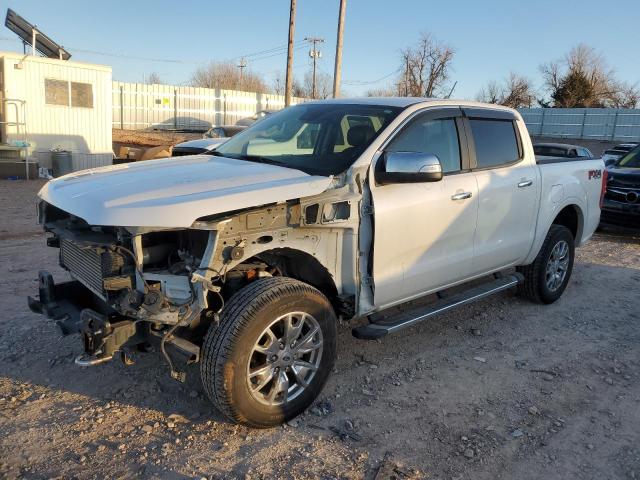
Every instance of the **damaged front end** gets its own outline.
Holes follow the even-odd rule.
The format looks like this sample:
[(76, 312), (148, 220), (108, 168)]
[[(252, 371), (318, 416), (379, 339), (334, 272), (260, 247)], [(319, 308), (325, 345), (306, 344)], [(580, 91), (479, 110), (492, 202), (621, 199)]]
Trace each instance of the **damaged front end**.
[(95, 365), (112, 359), (118, 352), (128, 364), (127, 350), (132, 347), (146, 348), (158, 338), (162, 351), (169, 363), (173, 378), (184, 381), (184, 373), (176, 370), (165, 348), (170, 343), (188, 355), (188, 361), (199, 361), (199, 347), (197, 342), (212, 321), (214, 314), (222, 305), (218, 287), (197, 273), (210, 241), (211, 232), (199, 230), (183, 230), (142, 231), (132, 228), (91, 226), (82, 220), (42, 201), (39, 208), (39, 220), (49, 234), (47, 245), (59, 248), (59, 261), (61, 266), (70, 273), (72, 280), (56, 284), (51, 274), (44, 271), (39, 272), (39, 298), (29, 297), (28, 303), (31, 310), (54, 320), (64, 335), (80, 333), (85, 353), (76, 359), (76, 363), (84, 366)]

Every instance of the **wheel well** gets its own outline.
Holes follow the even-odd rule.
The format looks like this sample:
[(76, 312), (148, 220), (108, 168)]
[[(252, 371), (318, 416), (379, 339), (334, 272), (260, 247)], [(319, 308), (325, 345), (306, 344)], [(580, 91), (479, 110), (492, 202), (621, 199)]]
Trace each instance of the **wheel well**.
[(564, 226), (570, 230), (575, 240), (578, 240), (582, 227), (582, 220), (579, 208), (575, 205), (568, 205), (561, 210), (555, 218), (552, 223), (558, 225)]
[(338, 305), (338, 291), (332, 276), (326, 267), (325, 267), (312, 255), (303, 251), (289, 248), (276, 248), (258, 254), (254, 257), (275, 268), (280, 271), (283, 276), (290, 277), (304, 282), (316, 288), (326, 296), (336, 310)]

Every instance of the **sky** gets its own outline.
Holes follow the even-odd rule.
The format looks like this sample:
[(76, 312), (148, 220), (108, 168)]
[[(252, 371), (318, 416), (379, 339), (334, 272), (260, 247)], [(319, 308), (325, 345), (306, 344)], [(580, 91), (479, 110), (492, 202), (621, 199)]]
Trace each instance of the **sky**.
[[(368, 90), (388, 86), (401, 64), (400, 50), (417, 42), (421, 32), (427, 32), (456, 49), (451, 82), (457, 81), (453, 97), (474, 98), (482, 86), (493, 80), (503, 80), (512, 71), (530, 78), (537, 87), (541, 85), (539, 64), (560, 58), (578, 43), (585, 43), (604, 55), (620, 80), (640, 84), (640, 5), (637, 0), (616, 0), (605, 5), (601, 0), (538, 0), (534, 1), (474, 0), (441, 1), (421, 0), (348, 0), (345, 28), (343, 60), (343, 91), (351, 95), (362, 95)], [(235, 61), (245, 56), (249, 68), (263, 75), (270, 85), (277, 75), (285, 76), (289, 0), (183, 0), (179, 2), (164, 0), (93, 1), (89, 0), (3, 0), (0, 4), (0, 14), (10, 7), (68, 50), (73, 60), (112, 66), (114, 81), (141, 82), (152, 72), (157, 72), (166, 84), (187, 84), (193, 71), (211, 61)], [(320, 37), (326, 40), (321, 46), (320, 72), (333, 73), (339, 0), (298, 0), (295, 35), (294, 74), (301, 79), (310, 68), (309, 48), (304, 43), (304, 37)], [(22, 43), (3, 24), (0, 28), (0, 50), (22, 51)]]

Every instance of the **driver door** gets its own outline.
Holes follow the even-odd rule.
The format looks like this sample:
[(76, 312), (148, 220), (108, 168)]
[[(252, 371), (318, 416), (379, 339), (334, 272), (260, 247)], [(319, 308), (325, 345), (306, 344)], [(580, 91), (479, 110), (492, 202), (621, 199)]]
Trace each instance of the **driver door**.
[(440, 181), (420, 183), (377, 184), (371, 181), (375, 225), (373, 263), (374, 301), (376, 307), (383, 307), (441, 289), (466, 278), (472, 268), (474, 240), (478, 210), (478, 189), (475, 175), (469, 171), (469, 158), (461, 110), (457, 108), (437, 108), (420, 113), (410, 120), (386, 146), (378, 161), (383, 163), (385, 154), (393, 152), (419, 152), (436, 155), (440, 161), (444, 175)]

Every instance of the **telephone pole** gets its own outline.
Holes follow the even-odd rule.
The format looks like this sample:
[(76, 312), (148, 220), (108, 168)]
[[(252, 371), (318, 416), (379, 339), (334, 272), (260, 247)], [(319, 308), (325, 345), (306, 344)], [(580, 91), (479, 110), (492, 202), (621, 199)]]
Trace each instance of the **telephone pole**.
[(240, 90), (242, 90), (243, 86), (243, 71), (245, 67), (246, 69), (247, 64), (246, 60), (243, 58), (241, 58), (238, 65), (237, 66), (239, 69), (239, 78)]
[(316, 37), (308, 37), (304, 39), (313, 45), (311, 50), (309, 51), (309, 55), (313, 60), (312, 86), (312, 98), (315, 99), (316, 97), (316, 65), (317, 59), (322, 58), (322, 53), (316, 47), (318, 43), (323, 43), (324, 39)]
[(285, 93), (285, 107), (289, 106), (291, 103), (292, 86), (293, 80), (292, 75), (293, 53), (293, 49), (295, 25), (296, 0), (291, 0), (290, 5), (289, 30), (288, 35), (287, 65), (286, 68)]
[(340, 96), (341, 68), (342, 59), (343, 39), (344, 23), (346, 11), (346, 4), (347, 0), (340, 0), (340, 6), (338, 24), (337, 35), (336, 50), (334, 70), (333, 87), (333, 97), (336, 98)]

